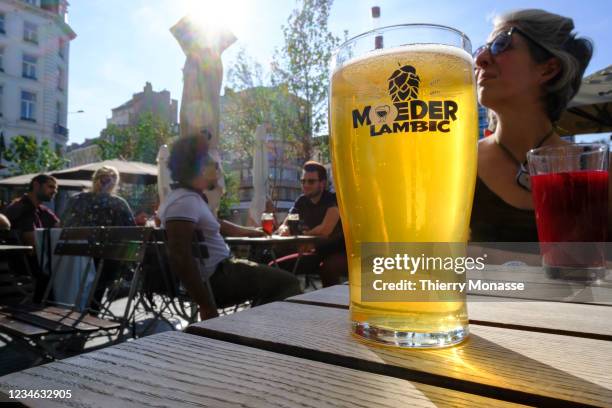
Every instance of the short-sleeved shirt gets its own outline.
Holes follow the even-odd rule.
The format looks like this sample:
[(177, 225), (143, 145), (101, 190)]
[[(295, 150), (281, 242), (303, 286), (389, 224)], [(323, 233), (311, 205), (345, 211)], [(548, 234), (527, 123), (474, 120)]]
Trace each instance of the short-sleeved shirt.
[(53, 211), (43, 205), (35, 206), (27, 194), (24, 194), (22, 197), (14, 201), (6, 207), (3, 211), (11, 223), (11, 229), (22, 232), (31, 232), (38, 228), (50, 228), (58, 226), (60, 221)]
[[(338, 207), (337, 203), (336, 194), (325, 190), (322, 194), (320, 199), (317, 203), (313, 203), (308, 197), (301, 195), (295, 202), (289, 212), (299, 214), (301, 223), (308, 229), (312, 229), (322, 223), (326, 213), (329, 208)], [(330, 253), (344, 251), (344, 240), (341, 221), (340, 219), (328, 239), (317, 246), (317, 252)]]
[[(325, 190), (322, 194), (320, 199), (317, 203), (313, 203), (310, 198), (302, 195), (296, 200), (289, 212), (299, 214), (300, 220), (307, 229), (311, 229), (321, 224), (328, 209), (334, 207), (338, 207), (335, 193)], [(340, 220), (335, 227), (332, 234), (341, 233), (342, 229)]]
[(102, 193), (84, 192), (76, 195), (70, 198), (65, 211), (62, 217), (63, 222), (63, 226), (68, 227), (120, 226), (135, 226), (135, 221), (133, 215), (128, 203), (121, 197), (106, 193)]
[(203, 267), (200, 272), (203, 279), (208, 279), (215, 271), (219, 263), (230, 257), (230, 250), (220, 233), (220, 225), (200, 194), (195, 191), (183, 188), (178, 188), (171, 191), (159, 209), (159, 216), (161, 220), (163, 229), (165, 228), (167, 221), (176, 220), (190, 221), (196, 224), (196, 228), (203, 233), (209, 256), (204, 262)]

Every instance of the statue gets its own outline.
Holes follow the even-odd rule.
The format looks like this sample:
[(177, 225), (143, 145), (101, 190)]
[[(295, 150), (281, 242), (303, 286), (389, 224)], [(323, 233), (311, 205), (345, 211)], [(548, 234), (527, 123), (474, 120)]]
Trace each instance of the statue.
[[(183, 90), (180, 111), (180, 136), (193, 135), (207, 130), (210, 136), (208, 148), (210, 156), (221, 165), (221, 159), (219, 151), (220, 116), (220, 93), (223, 76), (223, 68), (221, 58), (222, 52), (236, 41), (236, 37), (227, 29), (206, 27), (196, 24), (188, 17), (184, 17), (177, 23), (170, 30), (179, 43), (186, 56), (186, 60), (183, 70)], [(205, 192), (211, 209), (215, 214), (218, 209), (221, 197), (224, 192), (224, 183), (222, 171), (216, 187)], [(162, 146), (157, 160), (160, 167), (166, 165), (162, 161), (167, 159), (167, 147)], [(166, 187), (160, 185), (159, 191), (168, 191)], [(160, 197), (161, 202), (165, 197)]]

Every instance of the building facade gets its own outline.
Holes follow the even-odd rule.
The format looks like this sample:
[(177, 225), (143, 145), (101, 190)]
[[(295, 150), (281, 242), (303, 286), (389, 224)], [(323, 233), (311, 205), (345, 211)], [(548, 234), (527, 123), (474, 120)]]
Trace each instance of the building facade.
[[(282, 213), (291, 208), (295, 200), (301, 193), (300, 179), (303, 162), (295, 157), (292, 153), (297, 142), (291, 142), (277, 134), (274, 115), (271, 115), (270, 130), (266, 136), (266, 145), (269, 173), (269, 196), (275, 204), (277, 210)], [(235, 152), (223, 151), (222, 158), (225, 163), (225, 170), (237, 174), (239, 179), (238, 196), (240, 202), (231, 208), (240, 212), (242, 222), (246, 221), (246, 213), (251, 203), (254, 194), (252, 170), (253, 166), (252, 160), (240, 160)], [(220, 134), (221, 138), (232, 138), (225, 130), (224, 120), (229, 117), (227, 111), (236, 107), (229, 108), (230, 103), (246, 103), (258, 99), (253, 93), (262, 92), (262, 87), (255, 87), (236, 92), (226, 89), (225, 95), (221, 97), (221, 113)], [(286, 106), (288, 111), (303, 112), (303, 120), (308, 122), (312, 119), (305, 101), (295, 96), (272, 87), (264, 90), (269, 93), (269, 98), (280, 100), (282, 104)], [(229, 91), (233, 94), (232, 99), (228, 98)]]
[[(147, 82), (142, 92), (135, 93), (131, 99), (118, 107), (113, 109), (111, 117), (107, 119), (107, 125), (126, 126), (136, 126), (142, 115), (149, 113), (165, 121), (175, 128), (178, 134), (178, 126), (177, 122), (178, 112), (178, 104), (177, 100), (171, 98), (170, 92), (166, 90), (158, 92), (154, 91), (151, 83)], [(97, 162), (101, 160), (101, 152), (99, 147), (96, 143), (98, 138), (86, 139), (86, 141), (80, 144), (71, 144), (66, 150), (65, 158), (69, 161), (67, 166), (70, 167)]]
[(81, 144), (74, 143), (68, 146), (64, 155), (64, 158), (68, 160), (66, 167), (73, 167), (101, 161), (100, 149), (96, 142), (97, 138), (92, 139), (87, 139)]
[(150, 113), (173, 125), (178, 124), (178, 103), (176, 99), (171, 99), (170, 92), (166, 90), (155, 92), (150, 82), (146, 82), (143, 92), (135, 93), (131, 99), (120, 106), (116, 108), (112, 109), (112, 117), (107, 119), (107, 125), (128, 126), (132, 126), (137, 125), (141, 116), (146, 113)]
[(33, 137), (40, 143), (45, 140), (57, 151), (62, 151), (68, 140), (67, 117), (69, 61), (69, 43), (77, 36), (67, 23), (67, 10), (68, 4), (66, 0), (0, 0), (0, 134), (4, 140), (5, 146), (9, 146), (12, 138), (18, 135)]

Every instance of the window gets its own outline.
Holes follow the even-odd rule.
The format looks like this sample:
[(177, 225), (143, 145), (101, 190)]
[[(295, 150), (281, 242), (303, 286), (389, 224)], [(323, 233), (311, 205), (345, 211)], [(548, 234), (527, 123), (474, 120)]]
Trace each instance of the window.
[(24, 41), (27, 41), (36, 44), (38, 44), (38, 27), (36, 24), (29, 22), (25, 21), (24, 24), (24, 28), (23, 37)]
[(37, 57), (28, 54), (24, 54), (22, 64), (22, 76), (25, 78), (36, 79), (36, 73)]
[(63, 59), (64, 57), (66, 42), (63, 38), (59, 38), (58, 41), (58, 55)]
[(56, 102), (56, 119), (55, 123), (58, 125), (61, 125), (62, 109), (62, 105), (60, 101)]
[(57, 89), (61, 91), (65, 90), (64, 89), (64, 72), (62, 68), (60, 67), (59, 66), (57, 72), (58, 70), (57, 76), (58, 74), (57, 83)]
[(5, 13), (0, 13), (0, 33), (4, 34), (6, 33), (5, 28)]
[(32, 92), (26, 91), (21, 91), (21, 119), (24, 120), (31, 121), (35, 122), (36, 98), (36, 94)]

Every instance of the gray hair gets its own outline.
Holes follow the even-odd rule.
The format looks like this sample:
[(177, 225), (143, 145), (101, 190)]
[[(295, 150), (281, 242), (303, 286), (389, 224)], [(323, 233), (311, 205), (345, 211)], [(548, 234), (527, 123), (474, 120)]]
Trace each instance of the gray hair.
[(553, 78), (545, 85), (543, 101), (549, 118), (554, 122), (558, 121), (570, 101), (576, 94), (580, 88), (582, 77), (593, 53), (593, 44), (588, 38), (576, 38), (576, 34), (572, 32), (574, 24), (572, 19), (537, 9), (526, 9), (505, 13), (495, 18), (494, 23), (496, 27), (503, 25), (515, 25), (540, 43), (550, 54), (535, 45), (531, 41), (527, 41), (530, 53), (536, 62), (541, 63), (549, 59), (551, 54), (559, 61), (561, 69), (558, 75)]

